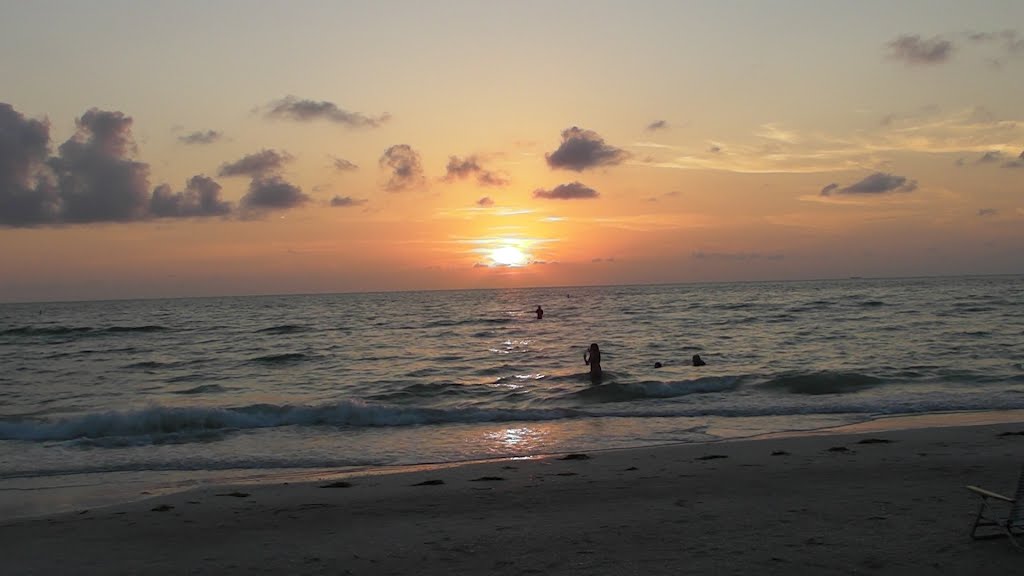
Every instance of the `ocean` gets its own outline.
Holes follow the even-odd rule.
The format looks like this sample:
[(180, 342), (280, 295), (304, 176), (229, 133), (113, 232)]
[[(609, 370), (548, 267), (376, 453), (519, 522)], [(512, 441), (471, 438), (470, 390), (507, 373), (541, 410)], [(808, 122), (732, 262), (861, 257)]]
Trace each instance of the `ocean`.
[[(813, 430), (895, 415), (1024, 409), (1024, 276), (844, 280), (234, 297), (0, 305), (0, 518), (82, 509), (205, 484), (287, 480), (323, 473), (748, 437), (772, 432)], [(592, 384), (582, 354), (594, 342), (602, 351), (603, 381)], [(706, 360), (706, 366), (691, 366), (694, 353)], [(533, 312), (539, 304), (546, 313), (539, 321)]]

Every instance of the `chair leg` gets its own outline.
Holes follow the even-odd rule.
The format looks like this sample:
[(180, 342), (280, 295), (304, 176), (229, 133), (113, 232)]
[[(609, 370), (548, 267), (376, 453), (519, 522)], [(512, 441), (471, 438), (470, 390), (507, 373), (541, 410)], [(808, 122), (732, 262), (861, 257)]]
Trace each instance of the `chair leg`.
[(982, 538), (976, 535), (977, 530), (979, 526), (986, 526), (990, 524), (981, 522), (984, 518), (984, 513), (986, 509), (987, 503), (987, 499), (983, 498), (981, 503), (979, 507), (978, 513), (975, 520), (970, 533), (970, 537), (973, 539), (977, 539)]

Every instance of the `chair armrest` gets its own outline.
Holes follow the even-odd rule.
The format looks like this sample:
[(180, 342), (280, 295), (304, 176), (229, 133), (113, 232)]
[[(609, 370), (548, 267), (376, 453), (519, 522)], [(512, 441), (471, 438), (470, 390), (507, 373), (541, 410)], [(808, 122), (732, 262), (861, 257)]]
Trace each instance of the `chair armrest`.
[(992, 498), (1012, 503), (1014, 500), (1013, 498), (1009, 498), (1000, 494), (986, 490), (976, 486), (969, 485), (965, 487), (971, 491), (985, 498)]

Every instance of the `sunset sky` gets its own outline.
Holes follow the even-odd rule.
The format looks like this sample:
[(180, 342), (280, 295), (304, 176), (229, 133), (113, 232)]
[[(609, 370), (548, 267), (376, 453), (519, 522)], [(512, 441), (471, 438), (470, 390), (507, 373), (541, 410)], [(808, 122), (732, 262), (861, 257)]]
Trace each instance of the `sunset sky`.
[(89, 0), (0, 0), (0, 301), (791, 279), (1024, 272), (1024, 1), (993, 1), (423, 1)]

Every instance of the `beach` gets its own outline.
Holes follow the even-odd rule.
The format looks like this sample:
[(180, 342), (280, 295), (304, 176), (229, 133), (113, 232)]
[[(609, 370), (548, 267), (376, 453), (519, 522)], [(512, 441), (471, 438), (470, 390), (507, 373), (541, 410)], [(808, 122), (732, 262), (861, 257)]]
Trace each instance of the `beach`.
[(1024, 459), (1024, 414), (1018, 411), (886, 419), (804, 435), (769, 435), (753, 439), (602, 451), (324, 476), (304, 482), (209, 487), (103, 508), (5, 521), (0, 525), (6, 574), (687, 574), (1007, 574), (1019, 569), (1024, 557), (1006, 538), (972, 541), (968, 535), (979, 501), (963, 487), (969, 483), (1012, 496)]

